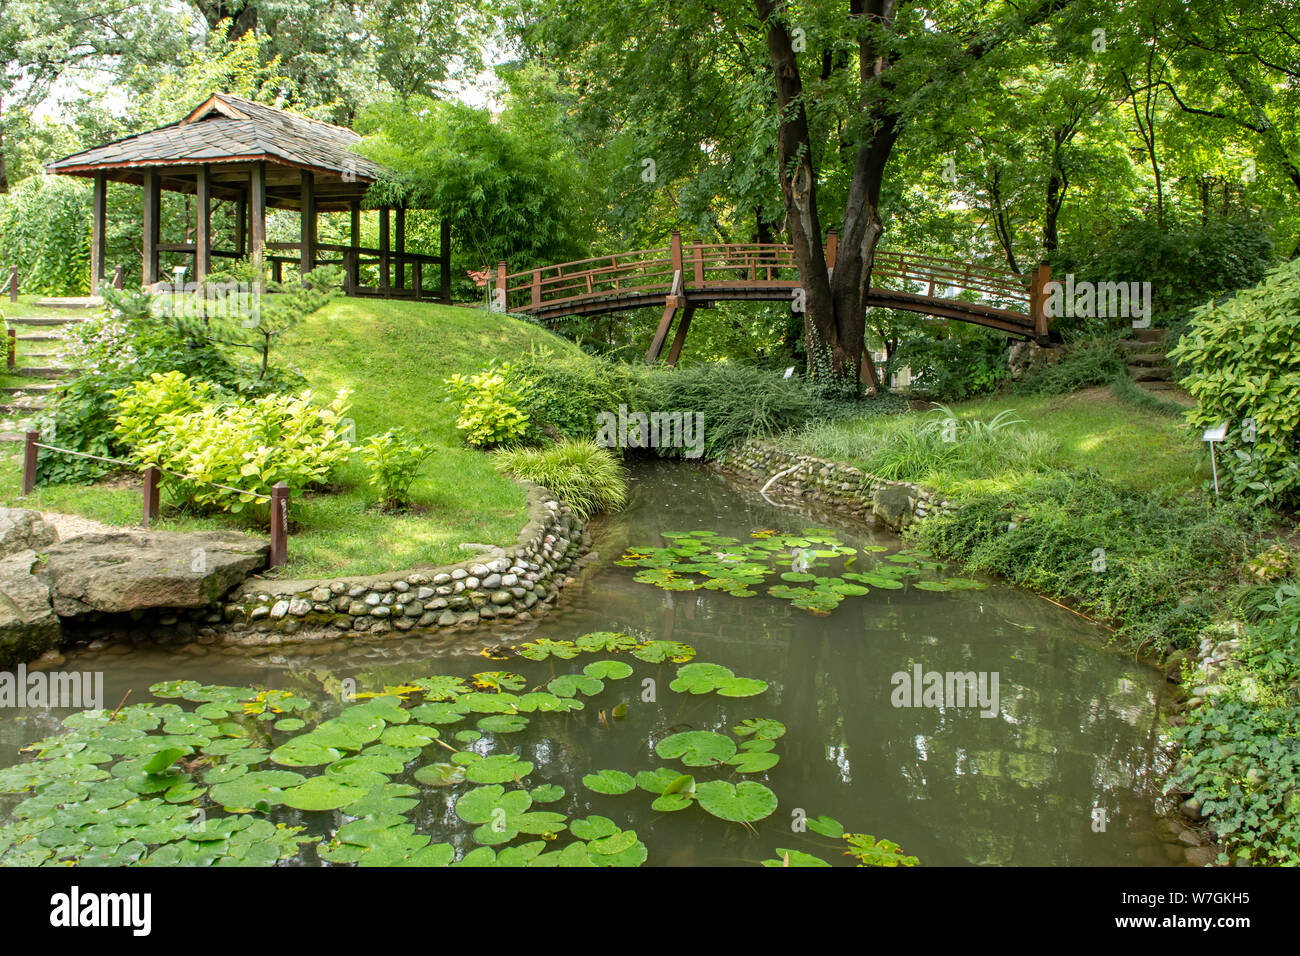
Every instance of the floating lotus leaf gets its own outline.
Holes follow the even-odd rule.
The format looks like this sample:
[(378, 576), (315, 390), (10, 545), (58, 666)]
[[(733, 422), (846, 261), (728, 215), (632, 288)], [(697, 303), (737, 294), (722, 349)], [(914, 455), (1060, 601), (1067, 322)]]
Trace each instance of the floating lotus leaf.
[(637, 787), (650, 793), (657, 795), (662, 794), (666, 788), (681, 776), (675, 769), (668, 767), (659, 767), (652, 771), (641, 771), (636, 774), (635, 779)]
[(483, 784), (498, 784), (516, 780), (525, 776), (533, 770), (533, 764), (527, 761), (520, 760), (516, 754), (497, 754), (485, 756), (472, 752), (460, 752), (452, 756), (453, 762), (465, 766), (467, 779), (473, 782)]
[(919, 581), (913, 582), (913, 587), (919, 590), (935, 592), (946, 592), (954, 589), (943, 581), (930, 581)]
[(530, 660), (541, 661), (553, 657), (559, 659), (571, 659), (577, 656), (580, 652), (579, 648), (572, 642), (566, 641), (555, 641), (544, 638), (521, 644), (516, 648), (520, 655)]
[(568, 674), (555, 677), (547, 685), (547, 689), (553, 694), (559, 697), (573, 697), (579, 693), (589, 696), (593, 696), (604, 690), (604, 684), (601, 680), (581, 674)]
[(273, 725), (276, 730), (290, 732), (298, 730), (306, 726), (306, 722), (299, 718), (282, 718)]
[(340, 758), (341, 754), (339, 750), (321, 744), (314, 740), (308, 739), (309, 735), (289, 741), (273, 750), (270, 755), (271, 761), (282, 766), (317, 766), (330, 763)]
[(399, 725), (387, 727), (379, 738), (382, 743), (400, 747), (421, 747), (425, 746), (441, 735), (435, 728), (419, 725)]
[(586, 818), (577, 819), (570, 822), (569, 827), (572, 834), (580, 839), (590, 841), (609, 836), (619, 832), (619, 828), (611, 819), (598, 815), (592, 815)]
[(837, 839), (843, 836), (845, 832), (843, 826), (835, 819), (824, 815), (813, 818), (806, 819), (806, 825), (808, 829), (821, 835)]
[(141, 765), (141, 770), (147, 774), (156, 774), (168, 768), (180, 758), (190, 753), (190, 748), (172, 747), (159, 750)]
[(656, 749), (657, 754), (664, 759), (680, 759), (685, 766), (702, 767), (724, 762), (736, 753), (736, 745), (729, 737), (708, 731), (689, 731), (669, 736), (658, 742)]
[(531, 798), (527, 792), (522, 790), (507, 791), (499, 785), (479, 786), (463, 795), (456, 801), (455, 810), (458, 817), (468, 823), (475, 824), (489, 824), (494, 818), (494, 811), (501, 810), (509, 817), (517, 817), (527, 812), (532, 803)]
[(466, 729), (456, 733), (454, 739), (458, 742), (466, 744), (470, 744), (482, 738), (483, 734), (477, 730)]
[(480, 692), (471, 692), (464, 696), (457, 702), (475, 713), (488, 714), (508, 714), (516, 712), (519, 698), (514, 694), (507, 692), (494, 693)]
[(696, 654), (695, 649), (686, 644), (674, 641), (653, 640), (637, 645), (632, 651), (632, 655), (640, 660), (650, 663), (660, 663), (667, 660), (677, 663), (683, 663), (692, 659)]
[(527, 684), (526, 679), (518, 674), (498, 671), (494, 672), (485, 672), (474, 674), (472, 678), (474, 685), (480, 688), (501, 691), (513, 691), (522, 690)]
[(748, 823), (763, 819), (775, 811), (778, 804), (777, 797), (767, 786), (751, 781), (744, 781), (736, 785), (723, 781), (714, 781), (699, 784), (696, 789), (696, 798), (701, 807), (714, 816), (727, 821)]
[(583, 672), (585, 676), (595, 679), (621, 680), (633, 674), (633, 668), (624, 661), (612, 660), (601, 660), (589, 663), (584, 667)]
[(563, 798), (566, 792), (564, 787), (556, 784), (544, 784), (530, 790), (529, 793), (534, 803), (539, 804), (553, 803), (558, 801)]
[(575, 644), (579, 649), (589, 652), (608, 652), (615, 653), (631, 649), (638, 644), (637, 639), (625, 633), (619, 632), (592, 632), (576, 639)]
[(423, 689), (426, 702), (450, 701), (469, 691), (470, 687), (462, 678), (444, 675), (436, 675), (415, 680), (410, 683)]
[(674, 793), (663, 795), (655, 799), (651, 805), (652, 810), (660, 812), (674, 812), (689, 807), (693, 801), (693, 794)]
[(734, 672), (721, 665), (709, 663), (690, 663), (678, 668), (677, 677), (669, 685), (673, 691), (695, 694), (704, 694), (713, 691), (721, 681), (735, 678)]
[(414, 779), (428, 786), (440, 787), (453, 786), (466, 780), (465, 768), (458, 764), (447, 762), (431, 764), (420, 768), (414, 772)]
[(831, 864), (819, 858), (802, 851), (777, 848), (777, 858), (762, 861), (762, 865), (766, 867), (829, 867)]
[(457, 701), (455, 702), (440, 702), (426, 703), (416, 707), (411, 710), (412, 719), (423, 724), (452, 724), (464, 719), (470, 712), (468, 707)]
[(786, 733), (785, 725), (773, 719), (765, 718), (749, 718), (738, 723), (733, 729), (733, 733), (739, 736), (748, 736), (752, 734), (757, 740), (773, 740), (778, 739)]
[(635, 788), (636, 782), (632, 776), (622, 771), (606, 769), (590, 774), (585, 775), (582, 779), (583, 784), (589, 789), (599, 793), (614, 795), (625, 794)]
[(780, 575), (781, 580), (791, 582), (795, 582), (799, 583), (804, 582), (815, 581), (817, 576), (809, 573), (795, 572), (785, 572)]
[(751, 749), (740, 752), (725, 761), (729, 765), (734, 766), (737, 773), (756, 773), (763, 772), (776, 765), (779, 761), (778, 755), (768, 752), (756, 751)]
[(544, 712), (563, 712), (581, 710), (585, 707), (582, 701), (571, 698), (559, 697), (552, 693), (542, 692), (532, 692), (520, 696), (516, 702), (516, 709), (521, 713)]
[(251, 809), (264, 802), (270, 805), (280, 804), (283, 790), (303, 783), (305, 779), (302, 775), (288, 771), (253, 771), (228, 782), (213, 786), (209, 792), (212, 800), (228, 809)]
[(529, 718), (514, 714), (490, 715), (480, 719), (476, 725), (482, 732), (499, 733), (512, 733), (524, 730), (530, 723)]
[(368, 789), (348, 785), (331, 779), (327, 776), (317, 776), (310, 779), (296, 787), (285, 789), (281, 794), (281, 802), (296, 809), (314, 811), (338, 809), (363, 797), (368, 793)]

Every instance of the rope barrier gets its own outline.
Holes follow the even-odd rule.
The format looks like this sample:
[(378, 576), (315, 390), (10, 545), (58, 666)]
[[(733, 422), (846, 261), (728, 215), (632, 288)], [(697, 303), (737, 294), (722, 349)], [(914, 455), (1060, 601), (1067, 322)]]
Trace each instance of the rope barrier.
[[(272, 501), (272, 496), (224, 485), (219, 483), (198, 479), (157, 466), (153, 466), (161, 473), (169, 475), (184, 481), (207, 485), (241, 495), (248, 495), (259, 500)], [(140, 468), (139, 463), (104, 457), (36, 442), (34, 446), (38, 448), (112, 464), (134, 468)]]

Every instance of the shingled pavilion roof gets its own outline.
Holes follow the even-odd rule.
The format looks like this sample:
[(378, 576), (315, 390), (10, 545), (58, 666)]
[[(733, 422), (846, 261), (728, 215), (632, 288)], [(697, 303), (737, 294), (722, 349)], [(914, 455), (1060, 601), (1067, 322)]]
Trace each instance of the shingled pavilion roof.
[[(192, 167), (198, 164), (243, 164), (256, 161), (313, 172), (348, 183), (353, 188), (340, 190), (351, 198), (361, 195), (382, 173), (381, 167), (353, 151), (361, 137), (349, 129), (290, 113), (226, 93), (215, 93), (183, 119), (171, 124), (79, 152), (48, 164), (48, 172), (89, 177), (102, 172), (108, 180), (141, 184), (143, 169), (154, 168), (164, 177), (164, 188), (191, 191), (183, 181), (169, 182), (166, 167)], [(297, 194), (280, 196), (270, 189), (267, 198), (269, 207), (298, 208)], [(320, 209), (347, 208), (342, 195), (320, 199)], [(221, 196), (221, 173), (215, 168), (214, 195)]]

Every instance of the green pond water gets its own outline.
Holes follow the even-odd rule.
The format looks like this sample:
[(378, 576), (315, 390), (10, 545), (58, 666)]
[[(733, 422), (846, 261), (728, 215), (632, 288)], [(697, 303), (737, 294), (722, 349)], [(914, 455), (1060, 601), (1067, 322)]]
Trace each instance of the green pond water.
[[(627, 509), (594, 525), (596, 557), (546, 617), (466, 634), (240, 650), (211, 647), (122, 645), (71, 652), (61, 671), (104, 671), (106, 707), (152, 700), (148, 686), (167, 679), (286, 689), (314, 702), (311, 720), (338, 714), (338, 682), (351, 677), (362, 692), (433, 675), (503, 671), (524, 676), (530, 689), (598, 660), (621, 659), (634, 668), (569, 713), (532, 713), (527, 729), (456, 743), (453, 731), (474, 727), (479, 713), (443, 730), (443, 739), (485, 755), (515, 752), (533, 766), (521, 785), (560, 784), (564, 797), (532, 809), (558, 812), (572, 820), (597, 813), (636, 833), (648, 850), (647, 865), (730, 865), (773, 859), (778, 848), (806, 851), (835, 864), (848, 864), (843, 841), (796, 830), (801, 817), (833, 816), (847, 830), (893, 840), (924, 865), (1105, 865), (1163, 863), (1153, 815), (1165, 759), (1156, 723), (1164, 685), (1161, 673), (1104, 647), (1105, 632), (1032, 594), (989, 580), (984, 588), (931, 592), (911, 584), (847, 597), (829, 615), (815, 615), (765, 593), (745, 598), (713, 590), (667, 591), (632, 580), (637, 570), (614, 563), (628, 549), (668, 545), (659, 533), (706, 530), (749, 543), (754, 531), (796, 534), (821, 527), (850, 547), (901, 549), (901, 541), (817, 511), (776, 504), (703, 468), (657, 464), (637, 467)], [(670, 690), (680, 664), (649, 664), (626, 654), (582, 654), (572, 660), (484, 659), (483, 649), (546, 639), (562, 642), (595, 631), (622, 631), (641, 640), (683, 641), (696, 650), (695, 662), (723, 664), (739, 676), (767, 681), (765, 692), (742, 699)], [(772, 790), (780, 804), (752, 827), (717, 819), (696, 804), (672, 813), (651, 810), (654, 795), (641, 788), (618, 796), (593, 792), (581, 777), (605, 769), (637, 773), (663, 768), (704, 780), (755, 781)], [(763, 772), (740, 774), (727, 765), (696, 769), (656, 754), (656, 743), (676, 732), (730, 730), (747, 718), (774, 718), (788, 728), (772, 747), (780, 762)], [(987, 717), (978, 706), (895, 706), (895, 674), (912, 675), (918, 664), (922, 672), (996, 674), (998, 696)], [(474, 783), (422, 788), (406, 819), (435, 843), (451, 843), (461, 856), (478, 845), (454, 807)], [(59, 732), (65, 711), (0, 710), (0, 768), (24, 760), (18, 748)], [(302, 811), (279, 806), (270, 817), (326, 838), (347, 818), (336, 811)], [(393, 780), (409, 783), (417, 766), (448, 759), (449, 750), (431, 744)], [(0, 820), (8, 817), (22, 796), (0, 796)], [(294, 862), (316, 865), (316, 849), (307, 847)], [(855, 569), (888, 556), (862, 552)], [(822, 574), (843, 573), (843, 558), (836, 558)], [(276, 732), (272, 746), (293, 735)]]

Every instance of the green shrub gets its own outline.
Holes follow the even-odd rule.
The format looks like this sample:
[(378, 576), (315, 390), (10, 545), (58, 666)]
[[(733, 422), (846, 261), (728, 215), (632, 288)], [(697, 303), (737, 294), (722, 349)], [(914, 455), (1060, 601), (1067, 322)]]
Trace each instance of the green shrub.
[(408, 504), (410, 489), (423, 464), (436, 450), (431, 446), (420, 443), (409, 437), (399, 427), (378, 435), (371, 435), (362, 444), (361, 455), (369, 471), (369, 483), (379, 491), (384, 506), (390, 509), (398, 509)]
[(5, 251), (5, 265), (17, 265), (21, 291), (45, 295), (84, 295), (89, 292), (90, 270), (89, 191), (84, 184), (64, 177), (33, 175), (14, 185), (6, 195), (0, 196), (0, 247)]
[[(1287, 582), (1276, 589), (1272, 601), (1256, 609), (1264, 613), (1259, 623), (1244, 628), (1237, 665), (1229, 666), (1219, 682), (1222, 692), (1205, 698), (1202, 704), (1188, 712), (1185, 726), (1172, 729), (1174, 738), (1182, 747), (1181, 761), (1169, 780), (1169, 787), (1192, 792), (1230, 856), (1245, 856), (1266, 864), (1300, 865), (1300, 701), (1295, 681), (1300, 665), (1300, 587)], [(1216, 641), (1235, 636), (1225, 626), (1207, 636)]]
[(468, 376), (457, 373), (444, 380), (450, 399), (461, 404), (456, 427), (464, 432), (466, 442), (476, 447), (486, 448), (514, 443), (524, 438), (529, 429), (529, 417), (523, 409), (527, 403), (520, 390), (521, 383), (512, 383), (509, 378), (513, 370), (509, 364), (498, 365), (494, 362), (489, 368)]
[(1187, 646), (1226, 603), (1226, 594), (1234, 587), (1245, 554), (1262, 518), (1255, 511), (1227, 506), (1207, 513), (1203, 504), (1164, 500), (1145, 491), (1128, 489), (1091, 472), (1050, 474), (1028, 479), (1015, 494), (989, 493), (970, 495), (956, 512), (940, 514), (916, 526), (913, 534), (935, 554), (963, 561), (970, 569), (996, 573), (1033, 590), (1073, 601), (1086, 613), (1114, 623), (1127, 642), (1159, 652), (1174, 646)]
[(601, 510), (612, 510), (622, 506), (626, 500), (626, 477), (622, 465), (614, 454), (589, 440), (574, 441), (564, 440), (544, 449), (519, 447), (499, 450), (495, 453), (497, 467), (503, 473), (544, 486), (568, 505), (584, 519)]
[[(157, 316), (152, 311), (158, 302), (154, 295), (107, 289), (105, 309), (85, 322), (68, 326), (57, 349), (60, 360), (82, 372), (52, 395), (52, 405), (33, 421), (46, 443), (101, 457), (123, 458), (127, 450), (115, 433), (119, 392), (156, 373), (179, 372), (191, 381), (207, 381), (224, 394), (235, 393), (252, 396), (301, 387), (302, 376), (273, 366), (264, 378), (253, 365), (235, 360), (208, 337)], [(112, 471), (112, 465), (84, 458), (52, 453), (39, 456), (36, 481), (43, 484), (73, 481), (92, 481)]]
[(597, 430), (597, 416), (603, 412), (616, 411), (620, 404), (634, 406), (648, 373), (645, 367), (569, 352), (558, 353), (545, 349), (534, 351), (512, 364), (510, 380), (524, 400), (524, 409), (530, 418), (532, 437), (539, 441), (542, 437), (580, 439), (593, 437)]
[[(632, 410), (697, 413), (702, 417), (704, 457), (712, 459), (747, 440), (798, 426), (818, 414), (821, 400), (817, 390), (804, 379), (796, 378), (785, 379), (775, 372), (729, 363), (710, 363), (678, 369), (667, 367), (658, 369), (648, 378), (644, 393)], [(658, 451), (665, 456), (682, 456), (686, 448), (665, 448)]]
[(216, 389), (208, 382), (188, 379), (180, 372), (173, 371), (165, 373), (153, 373), (145, 380), (115, 392), (118, 408), (114, 433), (128, 447), (139, 447), (151, 444), (165, 435), (172, 417), (200, 410), (203, 405), (216, 397)]
[(1197, 401), (1197, 408), (1187, 414), (1190, 423), (1199, 430), (1227, 423), (1230, 428), (1219, 457), (1232, 492), (1258, 503), (1270, 502), (1293, 505), (1300, 501), (1300, 325), (1300, 259), (1271, 271), (1262, 283), (1220, 304), (1207, 304), (1194, 313), (1188, 331), (1170, 354), (1194, 370), (1181, 382)]
[[(117, 423), (118, 437), (131, 448), (135, 461), (160, 467), (165, 472), (159, 486), (182, 505), (204, 510), (218, 509), (238, 514), (251, 505), (260, 517), (271, 488), (283, 480), (295, 491), (326, 484), (337, 467), (347, 462), (352, 448), (346, 436), (347, 389), (342, 390), (327, 407), (314, 406), (310, 389), (298, 395), (269, 395), (254, 399), (209, 400), (195, 408), (182, 397), (186, 384), (172, 377), (158, 376), (136, 383), (119, 398), (122, 411)], [(175, 410), (164, 412), (153, 427), (143, 422), (147, 410), (166, 406), (170, 401)], [(210, 394), (202, 384), (194, 384), (191, 395)]]
[[(1193, 308), (1213, 297), (1258, 283), (1273, 260), (1273, 245), (1268, 228), (1258, 222), (1244, 222), (1216, 218), (1204, 223), (1173, 226), (1163, 230), (1150, 219), (1132, 221), (1119, 227), (1113, 234), (1096, 236), (1097, 248), (1076, 260), (1053, 263), (1054, 276), (1063, 281), (1066, 273), (1075, 272), (1077, 281), (1108, 282), (1150, 281), (1152, 288), (1152, 325), (1165, 328), (1184, 319)], [(1132, 328), (1130, 317), (1092, 318), (1054, 319), (1054, 328), (1068, 335), (1093, 335)]]
[(1038, 366), (1028, 371), (1012, 389), (1015, 393), (1036, 395), (1069, 393), (1080, 389), (1109, 383), (1126, 370), (1114, 341), (1109, 339), (1092, 339), (1065, 346), (1058, 360)]
[(911, 370), (912, 380), (910, 387), (940, 401), (958, 401), (995, 391), (1010, 375), (1005, 334), (956, 322), (950, 328), (933, 322), (918, 325), (902, 338), (890, 364), (895, 369), (905, 366)]

